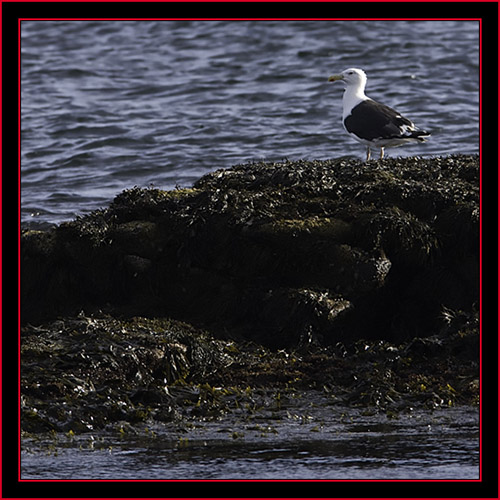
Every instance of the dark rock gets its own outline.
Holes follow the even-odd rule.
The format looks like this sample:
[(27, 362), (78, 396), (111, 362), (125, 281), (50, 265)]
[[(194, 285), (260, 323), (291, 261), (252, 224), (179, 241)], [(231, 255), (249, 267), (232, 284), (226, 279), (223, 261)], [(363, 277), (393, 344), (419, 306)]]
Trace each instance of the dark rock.
[(216, 171), (201, 178), (193, 188), (168, 191), (134, 188), (119, 194), (109, 207), (43, 232), (25, 231), (21, 240), (22, 321), (33, 324), (81, 311), (103, 311), (124, 316), (137, 315), (171, 317), (195, 323), (227, 335), (242, 336), (277, 346), (297, 345), (307, 338), (323, 344), (347, 343), (363, 338), (401, 341), (416, 336), (433, 336), (443, 329), (442, 307), (470, 312), (479, 297), (479, 169), (477, 156), (459, 155), (434, 159), (406, 158), (364, 163), (353, 160), (259, 162)]
[(80, 433), (103, 430), (131, 434), (156, 423), (171, 425), (214, 418), (232, 412), (240, 418), (254, 418), (258, 409), (268, 407), (271, 393), (279, 413), (278, 395), (296, 397), (293, 391), (321, 390), (339, 404), (367, 407), (393, 415), (409, 407), (446, 407), (456, 404), (479, 404), (479, 164), (476, 155), (428, 159), (392, 159), (364, 164), (353, 160), (260, 162), (206, 174), (193, 188), (168, 191), (133, 188), (120, 193), (107, 208), (44, 231), (23, 231), (21, 245), (21, 426), (23, 433)]
[[(106, 315), (69, 317), (39, 326), (28, 325), (21, 329), (21, 429), (25, 433), (63, 432), (73, 434), (104, 430), (138, 432), (156, 423), (191, 422), (193, 418), (204, 420), (232, 412), (241, 420), (244, 415), (255, 419), (255, 411), (268, 405), (269, 393), (303, 397), (304, 390), (326, 391), (338, 404), (371, 407), (377, 410), (400, 410), (417, 405), (435, 407), (456, 404), (478, 404), (479, 374), (477, 317), (446, 309), (443, 313), (444, 323), (442, 334), (426, 338), (417, 338), (400, 345), (381, 340), (360, 340), (349, 345), (322, 346), (319, 332), (347, 312), (350, 305), (339, 298), (317, 290), (282, 289), (270, 292), (268, 308), (262, 311), (260, 320), (267, 319), (271, 332), (283, 328), (278, 334), (287, 337), (289, 331), (296, 331), (294, 323), (299, 320), (302, 334), (295, 349), (270, 349), (254, 342), (218, 339), (209, 333), (178, 321), (137, 317), (121, 321)], [(290, 313), (289, 323), (282, 325), (279, 320), (284, 309)], [(314, 318), (308, 325), (303, 322), (304, 317)]]

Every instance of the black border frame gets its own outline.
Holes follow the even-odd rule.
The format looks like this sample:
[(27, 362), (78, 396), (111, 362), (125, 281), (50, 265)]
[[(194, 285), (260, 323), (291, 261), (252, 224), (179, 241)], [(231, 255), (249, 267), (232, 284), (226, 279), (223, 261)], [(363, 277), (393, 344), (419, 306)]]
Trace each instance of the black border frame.
[(18, 133), (18, 19), (23, 18), (116, 18), (175, 18), (361, 18), (427, 18), (466, 18), (482, 20), (482, 201), (483, 292), (482, 297), (482, 417), (482, 481), (387, 481), (311, 482), (299, 481), (245, 482), (222, 481), (218, 482), (181, 482), (75, 481), (24, 482), (18, 480), (18, 450), (17, 419), (17, 371), (9, 361), (17, 350), (17, 294), (11, 288), (11, 277), (3, 272), (2, 317), (2, 383), (2, 498), (90, 498), (94, 497), (107, 498), (284, 498), (430, 498), (498, 498), (498, 295), (498, 282), (498, 197), (498, 2), (490, 2), (243, 2), (31, 2), (3, 1), (2, 6), (2, 182), (2, 270), (12, 262), (18, 262), (18, 239), (19, 231), (18, 210), (10, 195), (18, 181), (17, 175)]

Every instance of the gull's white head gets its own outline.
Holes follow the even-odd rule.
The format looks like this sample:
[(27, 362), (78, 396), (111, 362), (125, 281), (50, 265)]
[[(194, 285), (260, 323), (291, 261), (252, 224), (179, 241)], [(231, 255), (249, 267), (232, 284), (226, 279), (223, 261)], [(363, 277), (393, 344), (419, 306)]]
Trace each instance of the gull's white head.
[(349, 68), (336, 75), (330, 76), (328, 80), (332, 82), (339, 81), (343, 82), (348, 87), (356, 87), (364, 89), (367, 79), (365, 72), (361, 69), (357, 68)]

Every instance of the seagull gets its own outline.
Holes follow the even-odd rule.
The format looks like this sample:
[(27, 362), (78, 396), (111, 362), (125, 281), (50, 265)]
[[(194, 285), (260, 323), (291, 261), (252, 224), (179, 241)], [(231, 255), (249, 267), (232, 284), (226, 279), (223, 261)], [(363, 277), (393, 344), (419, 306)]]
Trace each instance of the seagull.
[(367, 155), (366, 162), (370, 159), (372, 147), (380, 147), (380, 159), (384, 158), (384, 148), (400, 146), (407, 143), (416, 142), (424, 142), (431, 134), (416, 127), (413, 122), (403, 116), (397, 111), (366, 96), (364, 92), (367, 80), (366, 74), (362, 69), (354, 68), (349, 68), (336, 75), (330, 76), (328, 82), (340, 81), (346, 85), (343, 97), (343, 124), (345, 129), (350, 136), (367, 147)]

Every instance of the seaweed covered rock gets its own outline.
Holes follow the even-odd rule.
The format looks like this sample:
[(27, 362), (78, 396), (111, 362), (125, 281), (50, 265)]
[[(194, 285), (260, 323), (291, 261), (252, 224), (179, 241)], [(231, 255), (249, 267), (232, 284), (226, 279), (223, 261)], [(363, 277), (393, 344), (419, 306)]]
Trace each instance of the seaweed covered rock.
[(110, 317), (93, 318), (81, 316), (57, 320), (51, 324), (34, 327), (30, 326), (22, 329), (21, 350), (23, 365), (21, 378), (23, 423), (24, 429), (31, 432), (40, 432), (50, 430), (82, 432), (111, 425), (118, 421), (133, 423), (141, 422), (150, 416), (148, 408), (156, 405), (163, 413), (154, 416), (159, 420), (172, 420), (177, 415), (172, 407), (176, 400), (174, 387), (182, 387), (194, 379), (204, 379), (214, 371), (222, 369), (227, 361), (225, 351), (230, 348), (230, 343), (216, 340), (186, 324), (169, 320), (134, 318), (123, 322)]
[(459, 155), (432, 159), (408, 158), (361, 163), (355, 160), (257, 162), (216, 171), (201, 178), (192, 188), (170, 191), (134, 188), (119, 194), (107, 208), (63, 224), (47, 232), (27, 231), (22, 234), (21, 256), (22, 320), (33, 324), (67, 314), (101, 310), (124, 316), (138, 315), (176, 318), (236, 337), (244, 336), (271, 346), (297, 345), (306, 341), (323, 344), (354, 341), (361, 338), (401, 341), (416, 336), (431, 336), (444, 331), (443, 309), (473, 313), (478, 298), (479, 276), (479, 157)]
[[(304, 341), (297, 349), (271, 349), (253, 342), (218, 339), (208, 332), (175, 320), (138, 317), (119, 320), (105, 315), (67, 317), (37, 326), (27, 325), (21, 330), (21, 428), (24, 434), (65, 432), (69, 435), (105, 431), (117, 434), (141, 432), (150, 427), (183, 427), (199, 420), (216, 419), (224, 415), (261, 421), (271, 405), (276, 420), (287, 419), (286, 398), (305, 398), (305, 393), (320, 392), (325, 396), (324, 404), (331, 412), (331, 405), (362, 407), (371, 412), (385, 412), (390, 418), (413, 407), (434, 408), (463, 404), (476, 405), (479, 399), (477, 315), (470, 316), (447, 310), (445, 334), (413, 339), (399, 346), (382, 340), (365, 341), (322, 347)], [(303, 307), (315, 299), (303, 291), (299, 298)], [(331, 299), (317, 298), (321, 304)]]

